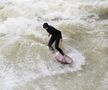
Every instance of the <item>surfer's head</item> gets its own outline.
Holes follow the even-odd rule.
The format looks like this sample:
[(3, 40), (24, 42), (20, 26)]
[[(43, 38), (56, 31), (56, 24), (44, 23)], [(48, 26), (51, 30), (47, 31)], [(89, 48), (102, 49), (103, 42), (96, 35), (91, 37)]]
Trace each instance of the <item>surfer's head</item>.
[(47, 29), (49, 25), (47, 24), (49, 23), (44, 23), (43, 26), (44, 29)]

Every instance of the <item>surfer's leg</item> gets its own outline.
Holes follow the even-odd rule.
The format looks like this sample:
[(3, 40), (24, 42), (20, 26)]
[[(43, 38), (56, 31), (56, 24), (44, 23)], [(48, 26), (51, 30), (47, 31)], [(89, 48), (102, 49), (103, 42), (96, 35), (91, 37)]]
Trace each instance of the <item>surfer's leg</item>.
[(53, 47), (52, 46), (53, 42), (54, 44), (55, 38), (56, 37), (52, 36), (51, 37), (49, 41), (48, 46), (50, 50), (54, 51)]
[(58, 38), (57, 40), (56, 38), (55, 47), (64, 57), (64, 53), (63, 52), (59, 47), (60, 38)]

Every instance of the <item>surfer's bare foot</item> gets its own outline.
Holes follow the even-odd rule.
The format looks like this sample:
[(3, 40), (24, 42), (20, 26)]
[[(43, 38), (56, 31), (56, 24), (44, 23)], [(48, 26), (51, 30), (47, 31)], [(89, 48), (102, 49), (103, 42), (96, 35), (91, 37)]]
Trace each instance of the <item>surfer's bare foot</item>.
[(66, 55), (63, 55), (62, 62), (65, 62)]
[(55, 50), (53, 50), (52, 53), (53, 55), (55, 52)]

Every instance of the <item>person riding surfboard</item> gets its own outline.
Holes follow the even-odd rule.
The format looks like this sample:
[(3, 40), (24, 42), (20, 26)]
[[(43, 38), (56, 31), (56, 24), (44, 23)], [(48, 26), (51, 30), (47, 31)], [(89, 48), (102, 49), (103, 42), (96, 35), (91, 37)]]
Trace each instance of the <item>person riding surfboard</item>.
[(49, 34), (48, 36), (52, 35), (51, 36), (51, 37), (49, 41), (48, 46), (51, 51), (55, 52), (54, 47), (53, 49), (52, 45), (55, 41), (55, 48), (62, 54), (63, 58), (62, 60), (66, 59), (65, 58), (65, 55), (61, 48), (59, 47), (60, 39), (62, 42), (62, 36), (61, 31), (60, 31), (56, 29), (52, 26), (47, 23), (45, 23), (44, 22), (43, 27)]

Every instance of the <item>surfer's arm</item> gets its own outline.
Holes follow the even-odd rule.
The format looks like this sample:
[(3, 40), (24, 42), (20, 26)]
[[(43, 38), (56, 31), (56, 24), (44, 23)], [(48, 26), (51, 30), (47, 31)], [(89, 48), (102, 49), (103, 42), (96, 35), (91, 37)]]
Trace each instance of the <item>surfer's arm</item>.
[(61, 32), (59, 33), (61, 34), (60, 37), (61, 43), (63, 41)]

